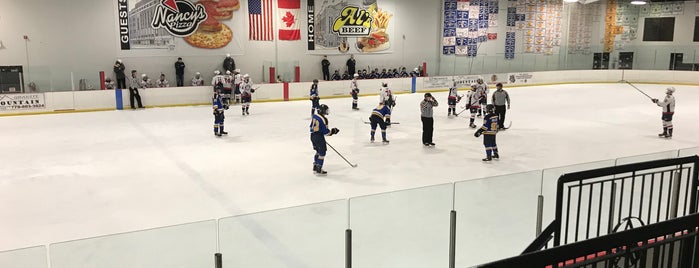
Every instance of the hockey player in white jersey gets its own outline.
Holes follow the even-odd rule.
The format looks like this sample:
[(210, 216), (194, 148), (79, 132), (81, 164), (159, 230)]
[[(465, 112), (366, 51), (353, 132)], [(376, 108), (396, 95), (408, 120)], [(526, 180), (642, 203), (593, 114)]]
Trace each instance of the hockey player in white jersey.
[(255, 90), (253, 87), (253, 83), (250, 79), (248, 74), (244, 74), (246, 75), (243, 75), (243, 80), (240, 86), (241, 91), (242, 111), (242, 115), (249, 115), (249, 108), (251, 101), (251, 94), (255, 92)]
[(354, 110), (358, 110), (358, 96), (359, 92), (358, 83), (357, 78), (358, 80), (359, 75), (355, 73), (352, 80), (351, 79), (350, 88), (350, 94), (352, 98), (352, 109)]
[(477, 113), (481, 111), (480, 100), (480, 93), (477, 88), (476, 84), (475, 84), (471, 86), (473, 87), (472, 88), (468, 93), (466, 98), (467, 100), (465, 109), (469, 109), (470, 111), (470, 122), (469, 126), (472, 128), (476, 128), (476, 125), (474, 123), (476, 116)]
[(139, 87), (142, 89), (148, 88), (152, 88), (153, 87), (153, 83), (152, 82), (146, 74), (142, 74), (142, 78), (140, 82), (139, 80)]
[(223, 89), (222, 94), (223, 92), (223, 99), (226, 106), (230, 105), (230, 101), (232, 96), (233, 91), (232, 90), (233, 84), (233, 80), (234, 78), (231, 71), (226, 71), (226, 73), (223, 77)]
[(482, 114), (485, 114), (485, 110), (489, 93), (488, 85), (480, 78), (478, 78), (476, 84), (475, 84), (478, 94), (479, 101), (480, 107), (482, 109), (479, 109), (478, 114), (479, 118)]
[(202, 86), (204, 85), (204, 81), (201, 77), (201, 75), (198, 71), (197, 73), (196, 71), (195, 76), (191, 81), (191, 85), (194, 86)]
[(242, 74), (240, 73), (240, 69), (236, 69), (235, 68), (233, 78), (234, 76), (233, 84), (234, 82), (234, 93), (235, 103), (240, 103), (241, 101), (241, 95), (240, 84), (241, 84), (243, 80), (242, 78)]
[(165, 75), (161, 73), (160, 78), (161, 79), (156, 80), (156, 86), (160, 88), (169, 87), (169, 81), (165, 79)]
[[(392, 110), (396, 103), (395, 104), (395, 99), (391, 91), (388, 87), (387, 83), (382, 83), (382, 86), (380, 90), (380, 103), (381, 103), (387, 107), (392, 111)], [(387, 119), (386, 117), (385, 123), (389, 126), (391, 125), (390, 118), (389, 116)]]
[(448, 117), (453, 114), (454, 116), (458, 116), (457, 112), (456, 111), (456, 104), (461, 100), (461, 96), (458, 95), (458, 92), (456, 86), (456, 82), (453, 82), (453, 87), (449, 88), (448, 101)]
[(665, 98), (661, 101), (657, 99), (651, 99), (654, 103), (663, 108), (662, 115), (663, 133), (659, 134), (658, 137), (671, 138), (673, 134), (672, 118), (674, 114), (675, 103), (675, 99), (673, 95), (675, 91), (675, 87), (668, 87), (666, 90), (666, 94)]

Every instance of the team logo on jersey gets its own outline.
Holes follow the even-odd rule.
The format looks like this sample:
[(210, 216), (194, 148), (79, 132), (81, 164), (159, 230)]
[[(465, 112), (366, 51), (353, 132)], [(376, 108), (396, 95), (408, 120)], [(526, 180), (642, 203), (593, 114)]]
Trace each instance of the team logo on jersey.
[(340, 36), (368, 36), (371, 31), (373, 17), (368, 11), (355, 6), (347, 6), (340, 12), (340, 16), (335, 19), (332, 31), (336, 33)]
[(203, 5), (199, 4), (194, 5), (190, 2), (185, 0), (161, 0), (161, 3), (156, 7), (151, 26), (155, 29), (164, 28), (171, 34), (175, 36), (182, 37), (188, 36), (195, 32), (200, 24), (207, 18), (207, 14)]

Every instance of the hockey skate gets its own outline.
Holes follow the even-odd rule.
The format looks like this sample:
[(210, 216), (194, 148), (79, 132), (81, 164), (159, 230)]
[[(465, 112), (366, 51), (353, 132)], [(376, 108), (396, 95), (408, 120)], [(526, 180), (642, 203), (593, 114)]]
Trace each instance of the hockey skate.
[(475, 128), (478, 127), (474, 124), (472, 123), (468, 126), (471, 128)]
[(219, 133), (222, 135), (228, 135), (228, 132), (222, 131)]
[(493, 153), (495, 154), (491, 157), (494, 159), (499, 160), (499, 154), (497, 153)]
[(327, 172), (323, 170), (322, 169), (320, 166), (316, 165), (314, 165), (314, 174), (322, 176), (327, 175)]
[(215, 133), (215, 136), (220, 137), (223, 135), (220, 133)]
[(390, 141), (385, 139), (381, 141), (383, 142), (381, 143), (385, 144), (389, 144)]
[(487, 162), (492, 161), (492, 157), (490, 156), (485, 157), (487, 158), (482, 159), (482, 161)]
[(370, 141), (372, 144), (375, 140), (375, 138), (373, 137), (372, 138), (371, 136)]

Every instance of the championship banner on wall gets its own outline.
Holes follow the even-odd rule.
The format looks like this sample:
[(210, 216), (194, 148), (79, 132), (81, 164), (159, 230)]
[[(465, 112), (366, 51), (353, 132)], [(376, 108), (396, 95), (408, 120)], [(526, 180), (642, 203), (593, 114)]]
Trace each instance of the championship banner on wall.
[[(234, 33), (244, 36), (242, 16), (238, 15), (234, 18), (233, 14), (240, 9), (239, 0), (190, 0), (142, 0), (138, 1), (116, 0), (117, 22), (119, 33), (119, 39), (121, 50), (143, 49), (167, 49), (174, 50), (178, 45), (182, 44), (184, 48), (209, 49), (228, 48), (234, 38)], [(271, 13), (269, 35), (273, 34), (271, 27)], [(235, 44), (235, 48), (241, 47), (239, 44)]]
[(507, 81), (511, 84), (530, 84), (534, 82), (534, 78), (532, 73), (511, 73), (507, 75), (509, 76)]
[(377, 3), (377, 0), (327, 0), (321, 1), (307, 0), (307, 50), (311, 53), (325, 54), (390, 52), (390, 42), (393, 37), (393, 29), (392, 22), (393, 13), (386, 10), (384, 5)]
[(32, 110), (45, 109), (46, 107), (45, 99), (43, 93), (35, 93), (31, 94), (0, 94), (0, 111)]

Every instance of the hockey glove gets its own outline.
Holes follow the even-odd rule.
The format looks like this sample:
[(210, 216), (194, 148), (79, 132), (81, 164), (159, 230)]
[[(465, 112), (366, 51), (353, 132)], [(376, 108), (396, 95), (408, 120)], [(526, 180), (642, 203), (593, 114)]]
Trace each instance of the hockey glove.
[(255, 93), (255, 89), (251, 89), (251, 93)]
[(474, 134), (475, 137), (480, 137), (483, 131), (484, 131), (481, 127), (481, 129), (478, 129)]
[(332, 128), (330, 134), (330, 135), (334, 135), (338, 133), (339, 133), (339, 129), (337, 128)]

